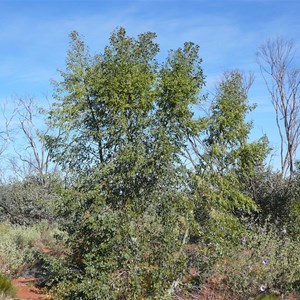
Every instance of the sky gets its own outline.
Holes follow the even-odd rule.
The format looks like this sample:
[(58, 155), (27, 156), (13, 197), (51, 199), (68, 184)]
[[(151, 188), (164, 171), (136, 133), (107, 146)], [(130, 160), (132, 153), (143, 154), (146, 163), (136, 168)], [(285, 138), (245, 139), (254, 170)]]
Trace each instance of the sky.
[(64, 69), (66, 56), (69, 45), (69, 33), (73, 30), (78, 31), (84, 38), (92, 53), (101, 53), (112, 31), (121, 26), (125, 28), (129, 36), (136, 36), (140, 33), (148, 31), (156, 32), (161, 51), (161, 57), (166, 57), (169, 50), (178, 48), (186, 41), (192, 41), (200, 46), (200, 55), (203, 60), (202, 66), (206, 79), (205, 92), (213, 92), (216, 84), (224, 71), (238, 69), (245, 72), (253, 72), (256, 78), (249, 95), (252, 102), (257, 104), (257, 108), (249, 117), (255, 123), (250, 139), (256, 139), (265, 134), (269, 137), (271, 146), (275, 149), (275, 157), (279, 152), (279, 142), (272, 105), (260, 73), (255, 54), (260, 46), (269, 39), (279, 36), (294, 40), (300, 57), (300, 20), (299, 16), (300, 1), (296, 0), (132, 0), (35, 0), (0, 0), (0, 105), (8, 103), (17, 97), (33, 97), (42, 105), (46, 97), (51, 98), (53, 93), (51, 79), (59, 79), (58, 69)]

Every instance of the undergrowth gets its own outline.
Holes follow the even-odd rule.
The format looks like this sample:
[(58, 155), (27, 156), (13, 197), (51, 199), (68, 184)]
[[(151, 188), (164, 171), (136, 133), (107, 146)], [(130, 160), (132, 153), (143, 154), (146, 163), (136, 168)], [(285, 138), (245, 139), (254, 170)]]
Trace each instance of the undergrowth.
[(2, 273), (0, 273), (0, 299), (8, 299), (8, 297), (14, 297), (16, 293), (15, 289), (11, 281), (8, 277), (8, 276)]
[(36, 254), (39, 250), (39, 246), (41, 243), (47, 245), (53, 245), (55, 240), (54, 237), (55, 229), (48, 227), (44, 224), (25, 227), (26, 226), (14, 226), (7, 223), (0, 223), (0, 230), (1, 237), (0, 246), (0, 269), (11, 276), (19, 276), (32, 266), (35, 262), (36, 258)]

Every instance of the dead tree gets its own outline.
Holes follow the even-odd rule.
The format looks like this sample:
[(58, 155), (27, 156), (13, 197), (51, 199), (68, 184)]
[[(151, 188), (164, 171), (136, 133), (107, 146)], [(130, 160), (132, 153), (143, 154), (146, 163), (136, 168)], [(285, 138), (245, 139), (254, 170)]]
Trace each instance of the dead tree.
[(14, 149), (18, 159), (16, 160), (12, 159), (11, 162), (13, 168), (16, 173), (20, 172), (21, 177), (32, 174), (38, 174), (41, 178), (47, 175), (56, 171), (57, 165), (50, 160), (50, 155), (46, 148), (46, 143), (43, 137), (49, 132), (50, 128), (48, 125), (43, 122), (42, 117), (36, 104), (32, 98), (21, 98), (16, 101), (16, 126), (18, 127), (16, 133), (16, 140), (18, 139), (20, 143), (15, 143)]
[(0, 157), (4, 153), (11, 141), (11, 136), (10, 138), (11, 132), (11, 124), (15, 114), (16, 114), (16, 110), (14, 108), (12, 111), (9, 117), (8, 117), (6, 112), (7, 108), (6, 105), (2, 105), (1, 108), (1, 115), (2, 121), (0, 125)]
[(292, 177), (294, 170), (294, 165), (296, 157), (296, 152), (299, 145), (300, 127), (300, 103), (299, 99), (300, 77), (300, 69), (294, 66), (295, 60), (294, 60), (296, 49), (293, 41), (280, 38), (276, 38), (268, 41), (260, 47), (257, 53), (257, 60), (263, 77), (269, 93), (271, 97), (272, 104), (275, 110), (276, 122), (280, 138), (280, 148), (281, 172), (284, 177)]

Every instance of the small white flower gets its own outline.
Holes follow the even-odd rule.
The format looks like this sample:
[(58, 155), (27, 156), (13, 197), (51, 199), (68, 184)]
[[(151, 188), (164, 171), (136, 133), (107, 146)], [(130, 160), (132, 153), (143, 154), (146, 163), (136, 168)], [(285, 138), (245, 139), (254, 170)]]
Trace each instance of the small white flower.
[(242, 238), (241, 239), (241, 244), (245, 244), (246, 242), (246, 238), (244, 237)]
[(267, 291), (266, 290), (266, 286), (265, 285), (261, 285), (260, 287), (260, 291), (263, 292)]

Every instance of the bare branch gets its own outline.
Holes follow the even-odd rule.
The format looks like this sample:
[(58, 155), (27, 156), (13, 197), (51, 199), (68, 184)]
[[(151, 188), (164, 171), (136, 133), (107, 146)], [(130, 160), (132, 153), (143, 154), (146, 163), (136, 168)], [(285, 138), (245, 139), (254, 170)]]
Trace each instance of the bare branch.
[(276, 119), (276, 123), (280, 138), (280, 148), (281, 170), (283, 176), (292, 176), (294, 172), (294, 165), (296, 157), (296, 151), (299, 145), (300, 125), (299, 113), (300, 113), (299, 93), (300, 81), (300, 69), (293, 66), (294, 58), (296, 51), (294, 42), (291, 40), (286, 40), (282, 38), (277, 38), (273, 40), (269, 40), (261, 47), (257, 53), (257, 60), (268, 91), (271, 97), (271, 101), (275, 111)]
[(50, 155), (46, 148), (46, 143), (44, 137), (49, 132), (50, 128), (44, 121), (42, 118), (41, 110), (37, 106), (33, 98), (19, 98), (15, 103), (15, 111), (14, 118), (17, 123), (17, 128), (15, 134), (17, 138), (18, 142), (13, 145), (17, 157), (17, 161), (25, 165), (25, 173), (23, 167), (17, 166), (17, 162), (11, 162), (11, 165), (16, 173), (16, 175), (23, 171), (25, 176), (34, 173), (44, 176), (48, 174), (50, 170), (50, 164), (51, 166), (51, 170), (56, 170), (56, 167), (50, 159)]
[(9, 116), (8, 117), (7, 110), (7, 104), (3, 104), (5, 105), (1, 105), (0, 110), (1, 108), (1, 112), (2, 120), (5, 122), (0, 126), (3, 127), (0, 131), (0, 156), (4, 153), (10, 143), (12, 139), (11, 134), (12, 129), (11, 124), (14, 117), (16, 113), (16, 109), (13, 109), (12, 112), (9, 113)]

